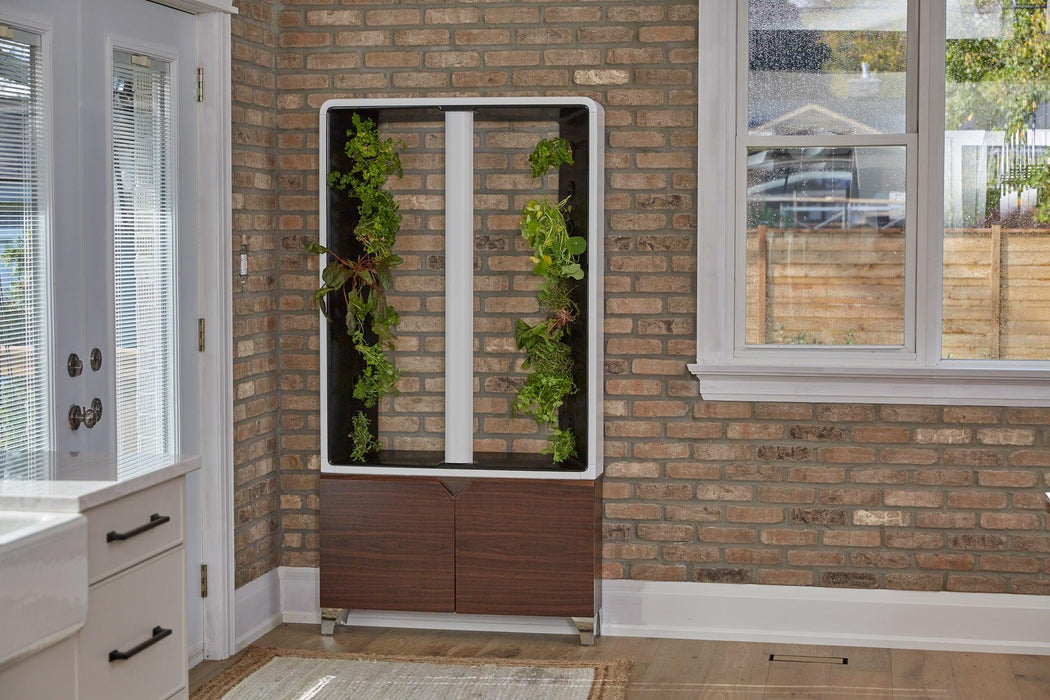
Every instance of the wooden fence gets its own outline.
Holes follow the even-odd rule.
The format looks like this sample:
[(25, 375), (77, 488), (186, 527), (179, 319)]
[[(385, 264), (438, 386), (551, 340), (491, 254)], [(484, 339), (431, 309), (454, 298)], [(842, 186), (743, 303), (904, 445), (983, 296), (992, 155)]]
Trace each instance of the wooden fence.
[[(904, 312), (905, 237), (902, 229), (856, 229), (838, 230), (782, 229), (760, 226), (747, 232), (747, 342), (754, 344), (876, 344), (897, 345), (903, 342)], [(943, 354), (956, 359), (1050, 359), (1050, 229), (1006, 229), (997, 225), (986, 228), (947, 229), (944, 236)]]

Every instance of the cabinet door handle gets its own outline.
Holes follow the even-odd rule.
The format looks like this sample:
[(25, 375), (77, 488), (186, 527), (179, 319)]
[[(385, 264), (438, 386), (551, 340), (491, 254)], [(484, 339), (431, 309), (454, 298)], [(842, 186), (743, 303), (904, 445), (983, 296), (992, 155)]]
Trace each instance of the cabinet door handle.
[(170, 521), (170, 516), (161, 516), (155, 513), (150, 516), (150, 521), (138, 527), (123, 533), (119, 533), (115, 531), (110, 531), (106, 536), (107, 543), (115, 541), (121, 541), (126, 540), (150, 530)]
[(109, 652), (109, 661), (112, 662), (118, 660), (127, 660), (149, 647), (172, 634), (173, 630), (164, 628), (160, 626), (155, 626), (152, 630), (152, 637), (145, 641), (126, 651), (120, 651), (115, 649)]

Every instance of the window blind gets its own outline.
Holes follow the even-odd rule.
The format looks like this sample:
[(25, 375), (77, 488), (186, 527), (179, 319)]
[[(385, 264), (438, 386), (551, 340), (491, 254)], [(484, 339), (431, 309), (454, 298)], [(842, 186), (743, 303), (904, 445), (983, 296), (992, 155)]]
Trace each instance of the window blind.
[(169, 452), (173, 445), (174, 364), (174, 222), (171, 163), (172, 129), (169, 64), (155, 59), (115, 50), (113, 64), (112, 140), (113, 144), (113, 208), (116, 368), (116, 426), (118, 455)]
[(0, 450), (17, 451), (44, 450), (50, 447), (48, 358), (49, 354), (47, 260), (43, 95), (40, 42), (39, 36), (0, 25)]

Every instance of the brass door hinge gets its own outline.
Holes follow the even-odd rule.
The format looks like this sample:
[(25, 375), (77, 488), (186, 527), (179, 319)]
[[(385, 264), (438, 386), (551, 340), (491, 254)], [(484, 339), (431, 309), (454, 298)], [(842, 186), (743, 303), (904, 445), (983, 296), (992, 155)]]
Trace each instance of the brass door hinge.
[(204, 96), (204, 90), (203, 81), (204, 83), (203, 68), (198, 66), (197, 71), (197, 92), (196, 96), (197, 102), (203, 102)]
[(201, 564), (200, 571), (200, 596), (205, 599), (208, 595), (207, 564)]
[(198, 318), (198, 352), (204, 352), (206, 347), (205, 336), (205, 318)]

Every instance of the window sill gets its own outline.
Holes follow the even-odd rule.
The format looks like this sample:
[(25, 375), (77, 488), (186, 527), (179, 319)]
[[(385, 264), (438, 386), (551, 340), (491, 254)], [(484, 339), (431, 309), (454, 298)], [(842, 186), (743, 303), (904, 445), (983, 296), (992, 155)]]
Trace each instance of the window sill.
[(755, 366), (715, 366), (691, 364), (688, 369), (699, 379), (701, 399), (712, 401), (753, 401), (1001, 406), (1050, 406), (1050, 371), (1043, 369), (984, 369), (956, 368), (920, 369), (882, 368), (874, 369)]

